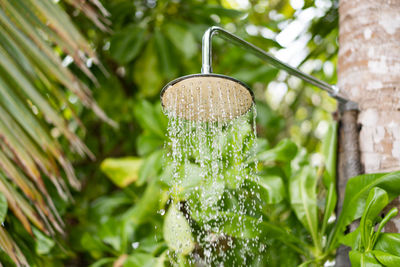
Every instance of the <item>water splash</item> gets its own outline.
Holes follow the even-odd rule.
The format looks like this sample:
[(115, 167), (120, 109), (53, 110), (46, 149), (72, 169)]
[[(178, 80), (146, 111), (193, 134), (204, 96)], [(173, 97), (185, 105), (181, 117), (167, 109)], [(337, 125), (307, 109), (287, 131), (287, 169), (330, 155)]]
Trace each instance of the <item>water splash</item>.
[[(250, 220), (246, 218), (259, 218), (258, 210), (257, 181), (256, 171), (257, 163), (255, 159), (256, 131), (256, 111), (254, 106), (245, 114), (237, 118), (232, 118), (238, 106), (231, 106), (230, 102), (237, 103), (238, 96), (234, 93), (228, 95), (227, 104), (220, 106), (223, 101), (212, 103), (214, 97), (203, 99), (197, 98), (199, 103), (192, 102), (184, 110), (185, 114), (179, 114), (169, 113), (167, 153), (166, 158), (168, 163), (162, 180), (170, 186), (169, 194), (173, 204), (179, 203), (179, 208), (191, 226), (196, 246), (189, 259), (192, 263), (223, 266), (228, 260), (232, 264), (237, 264), (238, 254), (241, 264), (245, 264), (248, 258), (255, 257), (252, 253), (254, 246), (258, 246), (257, 251), (264, 246), (258, 242), (259, 220)], [(187, 120), (181, 118), (193, 118), (195, 113), (210, 112), (211, 120), (206, 122)], [(190, 88), (181, 88), (189, 91), (188, 95), (184, 96), (177, 93), (174, 97), (176, 105), (186, 97), (190, 97), (194, 89), (199, 90), (199, 85), (191, 84)], [(223, 112), (229, 120), (219, 121), (213, 119), (213, 109)], [(210, 101), (211, 110), (204, 110), (200, 101)], [(221, 95), (221, 90), (231, 90), (220, 86), (214, 93)]]

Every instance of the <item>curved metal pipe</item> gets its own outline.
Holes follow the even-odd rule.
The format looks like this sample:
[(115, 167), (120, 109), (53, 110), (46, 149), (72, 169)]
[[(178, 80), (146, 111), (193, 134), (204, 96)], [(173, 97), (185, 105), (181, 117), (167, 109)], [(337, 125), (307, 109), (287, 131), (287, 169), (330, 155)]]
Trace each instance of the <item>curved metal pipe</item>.
[(328, 92), (331, 96), (340, 101), (346, 103), (352, 103), (355, 109), (357, 109), (357, 104), (349, 100), (347, 97), (337, 86), (329, 84), (303, 72), (279, 60), (260, 48), (219, 27), (213, 26), (206, 30), (203, 36), (202, 43), (202, 73), (207, 74), (212, 73), (212, 39), (215, 34), (226, 40), (238, 46), (243, 48), (257, 56), (268, 63), (279, 69), (284, 70), (290, 74), (295, 76), (319, 88)]

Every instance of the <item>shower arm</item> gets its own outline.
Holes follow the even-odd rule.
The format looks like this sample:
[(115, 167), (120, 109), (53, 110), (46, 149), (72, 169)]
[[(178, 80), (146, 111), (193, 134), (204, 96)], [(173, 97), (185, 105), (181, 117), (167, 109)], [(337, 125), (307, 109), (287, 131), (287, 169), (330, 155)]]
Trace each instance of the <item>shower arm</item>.
[(289, 65), (279, 60), (260, 48), (219, 27), (213, 26), (206, 30), (203, 36), (202, 43), (202, 68), (201, 72), (204, 74), (212, 73), (212, 37), (217, 34), (224, 39), (249, 51), (268, 63), (279, 69), (285, 70), (286, 72), (299, 78), (319, 88), (328, 92), (331, 96), (347, 106), (352, 106), (350, 109), (354, 109), (358, 105), (354, 102), (349, 100), (340, 90), (337, 86), (328, 84)]

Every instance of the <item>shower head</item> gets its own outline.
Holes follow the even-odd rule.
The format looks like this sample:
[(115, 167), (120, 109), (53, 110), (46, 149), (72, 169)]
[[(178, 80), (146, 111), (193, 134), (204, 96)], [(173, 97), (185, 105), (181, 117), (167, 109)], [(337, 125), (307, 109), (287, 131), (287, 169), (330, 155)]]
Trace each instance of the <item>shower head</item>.
[(164, 109), (168, 115), (193, 121), (206, 122), (227, 121), (238, 117), (250, 110), (254, 102), (254, 97), (252, 92), (247, 85), (233, 78), (227, 76), (214, 74), (195, 74), (179, 78), (167, 84), (161, 91), (161, 102)]
[(322, 81), (291, 66), (279, 60), (260, 48), (219, 27), (214, 26), (207, 29), (203, 36), (202, 47), (202, 74), (198, 74), (181, 77), (169, 83), (162, 89), (161, 96), (161, 102), (165, 111), (171, 116), (183, 118), (188, 120), (204, 122), (213, 121), (224, 121), (233, 119), (244, 114), (250, 109), (254, 102), (254, 97), (252, 92), (247, 85), (237, 80), (227, 76), (212, 74), (212, 37), (218, 35), (222, 38), (232, 43), (245, 49), (275, 67), (282, 70), (326, 91), (333, 97), (353, 110), (358, 108), (356, 103), (348, 99), (345, 93), (340, 91), (340, 88)]

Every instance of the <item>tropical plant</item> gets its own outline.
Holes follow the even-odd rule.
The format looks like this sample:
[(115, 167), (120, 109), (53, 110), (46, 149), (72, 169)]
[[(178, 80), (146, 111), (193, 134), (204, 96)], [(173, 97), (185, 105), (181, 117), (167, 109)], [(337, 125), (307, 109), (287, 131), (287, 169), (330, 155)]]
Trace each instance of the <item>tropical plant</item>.
[[(390, 210), (383, 218), (380, 215), (384, 207), (386, 207), (389, 203), (389, 196), (387, 192), (379, 187), (373, 187), (368, 196), (363, 214), (358, 228), (351, 233), (342, 238), (342, 242), (354, 249), (349, 254), (352, 266), (397, 266), (400, 264), (400, 260), (398, 248), (400, 247), (399, 233), (380, 233), (387, 222), (398, 214), (398, 209), (395, 207)], [(377, 230), (375, 233), (375, 228), (378, 224)]]
[[(398, 259), (397, 244), (398, 234), (379, 234), (384, 225), (397, 214), (397, 209), (392, 209), (382, 220), (379, 215), (384, 207), (392, 200), (400, 194), (400, 173), (360, 175), (349, 180), (346, 190), (343, 208), (336, 220), (332, 220), (337, 202), (335, 179), (336, 127), (332, 127), (324, 144), (325, 158), (324, 165), (315, 167), (311, 166), (307, 155), (301, 153), (293, 142), (285, 139), (272, 148), (266, 147), (266, 140), (259, 139), (257, 158), (260, 162), (258, 174), (260, 178), (254, 195), (248, 194), (250, 204), (261, 207), (253, 214), (238, 217), (235, 206), (228, 205), (224, 213), (221, 232), (211, 233), (220, 237), (213, 242), (221, 242), (213, 253), (218, 253), (218, 249), (228, 249), (237, 250), (233, 259), (228, 253), (223, 258), (225, 264), (268, 266), (323, 266), (328, 260), (332, 260), (340, 243), (353, 247), (350, 257), (355, 267), (370, 262), (394, 267)], [(127, 183), (133, 183), (137, 186), (146, 188), (142, 196), (134, 203), (134, 207), (127, 210), (123, 208), (126, 203), (116, 201), (116, 196), (104, 197), (98, 202), (109, 207), (105, 221), (111, 225), (122, 225), (119, 229), (114, 229), (119, 236), (117, 248), (113, 246), (114, 256), (106, 260), (101, 259), (94, 265), (126, 260), (126, 266), (152, 265), (163, 266), (168, 262), (178, 264), (188, 265), (205, 260), (202, 244), (197, 243), (199, 231), (204, 223), (201, 217), (185, 218), (186, 200), (182, 194), (178, 205), (168, 201), (167, 193), (171, 184), (166, 187), (165, 181), (171, 176), (171, 170), (159, 168), (162, 152), (156, 150), (146, 159), (131, 158), (123, 159), (107, 159), (102, 166), (103, 170), (117, 185), (126, 188)], [(241, 243), (246, 244), (255, 237), (261, 243), (251, 249), (251, 258), (242, 259), (238, 255)], [(195, 166), (192, 167), (193, 174), (180, 184), (182, 192), (188, 192), (202, 181), (196, 178)], [(109, 241), (102, 238), (104, 229), (94, 230), (100, 232), (100, 239), (96, 241), (98, 252), (107, 253), (106, 246)], [(361, 217), (360, 228), (349, 234), (345, 235), (347, 227)], [(227, 171), (224, 177), (224, 188), (233, 188)], [(123, 211), (124, 215), (116, 217), (121, 221), (115, 223), (113, 213)], [(191, 214), (195, 214), (196, 206), (190, 205)], [(374, 233), (375, 223), (381, 221), (376, 233)], [(94, 242), (81, 241), (85, 244), (93, 244)], [(149, 242), (154, 249), (148, 250)], [(131, 239), (122, 239), (127, 234)], [(116, 203), (112, 207), (105, 203)], [(242, 192), (247, 187), (239, 187)], [(266, 247), (260, 251), (260, 245)], [(155, 195), (161, 200), (154, 200)], [(153, 234), (157, 237), (151, 241)]]
[[(199, 216), (188, 219), (186, 197), (183, 193), (175, 203), (168, 194), (171, 185), (169, 162), (165, 159), (167, 119), (162, 113), (158, 93), (165, 83), (178, 76), (199, 72), (201, 63), (200, 46), (202, 33), (209, 26), (220, 25), (249, 41), (280, 56), (292, 55), (283, 59), (330, 83), (336, 83), (338, 1), (275, 1), (253, 0), (245, 7), (238, 6), (239, 1), (221, 0), (130, 0), (102, 1), (106, 9), (97, 1), (0, 0), (0, 93), (0, 171), (0, 217), (5, 226), (0, 228), (0, 260), (2, 265), (25, 264), (40, 266), (64, 265), (69, 266), (181, 266), (207, 262), (204, 248), (199, 240), (201, 229), (206, 222)], [(337, 199), (335, 179), (336, 146), (335, 127), (325, 134), (336, 106), (326, 95), (268, 66), (262, 65), (258, 59), (215, 39), (214, 71), (233, 76), (249, 84), (254, 90), (257, 107), (258, 148), (256, 154), (258, 181), (256, 187), (248, 180), (240, 190), (248, 193), (246, 200), (257, 205), (256, 213), (238, 219), (233, 200), (221, 210), (233, 222), (241, 223), (241, 229), (221, 220), (223, 236), (209, 231), (205, 239), (213, 241), (214, 255), (231, 248), (225, 264), (233, 266), (243, 264), (257, 266), (317, 266), (333, 259), (338, 245), (343, 243), (352, 247), (351, 261), (387, 265), (397, 261), (399, 234), (375, 232), (373, 226), (378, 222), (383, 227), (394, 211), (381, 220), (380, 209), (398, 193), (399, 173), (358, 176), (349, 181), (342, 213), (335, 214)], [(98, 105), (120, 125), (118, 131), (99, 121), (94, 114), (104, 117)], [(228, 170), (218, 185), (225, 190), (239, 190)], [(198, 166), (192, 164), (192, 179), (184, 181), (182, 189), (190, 192), (200, 179), (195, 179)], [(280, 38), (289, 34), (295, 46), (302, 46), (301, 53), (294, 54), (287, 42)], [(347, 234), (347, 225), (361, 217), (363, 224), (354, 232)], [(255, 239), (250, 255), (242, 255), (241, 247)], [(76, 187), (81, 187), (81, 193), (69, 192), (65, 177)], [(75, 155), (92, 153), (97, 156), (93, 162)], [(85, 105), (94, 109), (94, 113), (81, 107)], [(58, 238), (60, 230), (65, 231), (64, 238)], [(67, 204), (72, 195), (76, 204)], [(257, 198), (250, 193), (256, 188)], [(7, 205), (15, 214), (7, 213)], [(75, 166), (75, 175), (70, 162)]]
[[(15, 228), (20, 224), (32, 236), (30, 242), (34, 242), (38, 254), (46, 253), (55, 242), (49, 237), (64, 233), (64, 223), (60, 216), (56, 194), (64, 201), (71, 201), (71, 194), (63, 176), (75, 190), (79, 190), (81, 186), (70, 161), (66, 156), (64, 143), (70, 144), (70, 150), (82, 156), (95, 157), (77, 135), (77, 127), (84, 129), (77, 115), (74, 103), (78, 100), (104, 120), (114, 125), (97, 105), (88, 86), (79, 76), (88, 77), (94, 85), (98, 81), (89, 68), (92, 64), (103, 68), (93, 49), (73, 23), (71, 19), (61, 6), (50, 1), (37, 0), (21, 1), (0, 0), (0, 7), (0, 181), (1, 223), (5, 226), (0, 228), (0, 248), (18, 265), (28, 265), (27, 256), (34, 251), (19, 238)], [(70, 4), (82, 12), (102, 30), (108, 30), (107, 12), (97, 0), (82, 3), (77, 0), (69, 0)], [(73, 61), (80, 71), (73, 71), (66, 67)], [(14, 214), (5, 217), (8, 207)], [(14, 228), (11, 236), (6, 230)], [(2, 260), (8, 257), (2, 253)]]

